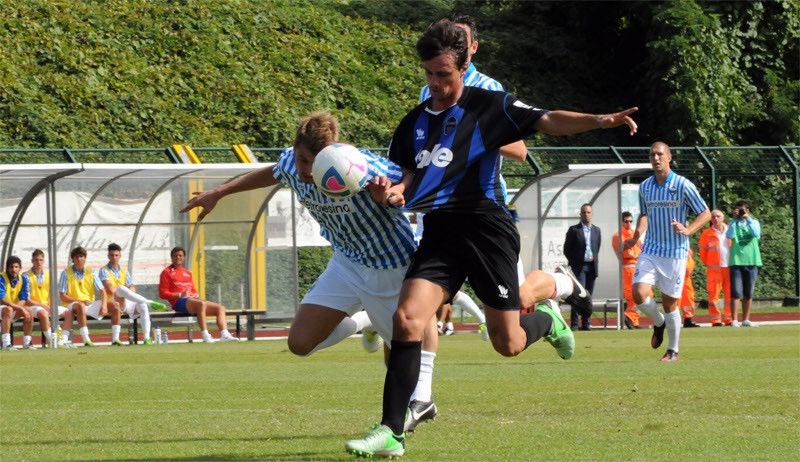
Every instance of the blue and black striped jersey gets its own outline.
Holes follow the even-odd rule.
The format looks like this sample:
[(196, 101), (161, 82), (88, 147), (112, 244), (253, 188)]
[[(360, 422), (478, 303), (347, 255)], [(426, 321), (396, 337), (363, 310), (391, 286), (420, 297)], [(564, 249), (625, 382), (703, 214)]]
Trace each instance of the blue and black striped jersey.
[(437, 113), (429, 110), (427, 101), (419, 105), (404, 117), (394, 134), (389, 151), (390, 160), (415, 173), (413, 181), (405, 192), (406, 208), (411, 210), (448, 212), (507, 213), (500, 183), (500, 147), (535, 133), (535, 124), (547, 111), (527, 106), (508, 93), (464, 86), (461, 97), (454, 106)]

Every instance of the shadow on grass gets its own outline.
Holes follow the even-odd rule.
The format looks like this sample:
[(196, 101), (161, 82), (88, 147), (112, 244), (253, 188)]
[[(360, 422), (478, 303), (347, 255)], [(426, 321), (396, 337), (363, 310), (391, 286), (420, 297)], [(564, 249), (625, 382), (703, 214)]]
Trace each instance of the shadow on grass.
[[(170, 461), (256, 461), (328, 461), (340, 459), (351, 459), (354, 457), (343, 452), (342, 457), (335, 457), (329, 452), (299, 452), (288, 454), (279, 454), (267, 456), (249, 457), (244, 457), (233, 454), (217, 454), (205, 456), (187, 457), (180, 458), (169, 457)], [(140, 459), (108, 459), (117, 462), (143, 462), (156, 461), (160, 462), (166, 459), (162, 458), (144, 458)]]
[[(207, 437), (185, 438), (160, 438), (128, 440), (117, 438), (103, 438), (99, 437), (83, 439), (79, 443), (86, 444), (116, 444), (125, 443), (148, 444), (175, 443), (192, 443), (196, 442), (200, 443), (212, 441), (247, 442), (289, 441), (311, 439), (316, 440), (330, 438), (348, 439), (352, 437), (352, 434), (329, 434), (325, 435), (311, 434), (306, 435), (280, 436), (244, 437)], [(16, 446), (36, 446), (59, 445), (74, 443), (75, 439), (64, 439), (60, 440), (15, 441), (3, 443), (4, 448), (8, 448)]]

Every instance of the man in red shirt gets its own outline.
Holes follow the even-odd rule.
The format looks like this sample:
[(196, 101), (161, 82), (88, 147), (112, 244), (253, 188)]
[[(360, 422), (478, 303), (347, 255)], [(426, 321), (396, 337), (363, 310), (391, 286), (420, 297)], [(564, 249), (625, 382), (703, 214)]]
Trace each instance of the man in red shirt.
[(208, 331), (206, 320), (207, 316), (215, 316), (217, 325), (220, 330), (220, 342), (238, 341), (239, 339), (231, 335), (227, 329), (226, 308), (220, 304), (204, 300), (199, 297), (194, 285), (192, 273), (183, 267), (186, 253), (182, 247), (176, 247), (171, 250), (172, 264), (163, 270), (160, 277), (159, 290), (160, 297), (170, 302), (174, 311), (189, 314), (196, 315), (200, 327), (202, 331), (203, 341), (207, 343), (215, 343)]

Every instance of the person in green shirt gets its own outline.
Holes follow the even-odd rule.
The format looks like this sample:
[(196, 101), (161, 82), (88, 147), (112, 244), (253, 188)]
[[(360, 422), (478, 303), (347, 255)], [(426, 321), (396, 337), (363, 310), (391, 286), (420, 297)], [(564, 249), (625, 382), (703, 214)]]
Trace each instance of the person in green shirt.
[(762, 264), (759, 246), (759, 240), (761, 236), (760, 222), (749, 215), (749, 203), (745, 200), (739, 200), (735, 205), (732, 222), (727, 231), (726, 235), (731, 241), (729, 260), (729, 265), (731, 285), (731, 301), (732, 327), (740, 327), (737, 317), (740, 298), (742, 299), (743, 319), (741, 326), (748, 327), (757, 327), (750, 320), (753, 293), (759, 270)]

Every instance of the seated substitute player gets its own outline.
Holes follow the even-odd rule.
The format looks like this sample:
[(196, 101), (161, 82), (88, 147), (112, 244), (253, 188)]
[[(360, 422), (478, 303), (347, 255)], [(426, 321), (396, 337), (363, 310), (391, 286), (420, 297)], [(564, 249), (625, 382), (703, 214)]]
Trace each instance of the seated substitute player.
[(164, 304), (147, 300), (138, 302), (126, 299), (118, 288), (123, 287), (127, 288), (126, 294), (130, 292), (136, 292), (131, 273), (120, 264), (121, 248), (117, 243), (111, 243), (108, 247), (108, 263), (98, 270), (99, 278), (109, 299), (117, 308), (115, 317), (112, 316), (112, 345), (117, 346), (124, 345), (120, 340), (120, 331), (121, 313), (126, 313), (131, 320), (141, 317), (144, 345), (151, 345), (150, 330), (151, 322), (149, 312), (150, 304), (157, 308), (165, 308)]
[[(30, 289), (30, 294), (27, 300), (27, 305), (33, 316), (38, 319), (42, 331), (49, 342), (51, 339), (51, 327), (50, 323), (51, 311), (49, 306), (50, 302), (50, 278), (49, 272), (44, 271), (44, 251), (37, 249), (32, 252), (32, 268), (22, 275)], [(58, 318), (63, 318), (62, 325), (62, 338), (58, 340), (67, 348), (75, 347), (69, 341), (69, 334), (68, 332), (72, 325), (74, 316), (72, 311), (62, 306), (58, 306)]]
[[(390, 146), (389, 158), (405, 169), (402, 183), (393, 186), (387, 181), (379, 181), (375, 188), (381, 187), (387, 204), (430, 212), (425, 216), (425, 235), (406, 275), (393, 325), (392, 347), (385, 382), (382, 421), (363, 438), (346, 442), (346, 450), (357, 455), (401, 456), (405, 450), (403, 427), (405, 413), (420, 367), (420, 349), (422, 332), (439, 305), (449, 301), (467, 277), (484, 306), (488, 329), (494, 349), (504, 356), (515, 356), (542, 337), (551, 343), (562, 358), (567, 359), (574, 354), (574, 337), (553, 300), (538, 304), (534, 312), (520, 316), (520, 291), (518, 275), (519, 234), (503, 199), (498, 180), (499, 148), (539, 131), (553, 135), (568, 135), (595, 129), (629, 125), (632, 135), (637, 127), (629, 116), (636, 108), (609, 115), (595, 115), (561, 111), (550, 112), (530, 107), (506, 93), (464, 86), (462, 78), (466, 70), (467, 44), (465, 31), (445, 19), (430, 26), (417, 43), (417, 54), (421, 58), (432, 97), (408, 113), (396, 130)], [(552, 285), (552, 276), (545, 279)]]
[[(672, 154), (668, 144), (656, 141), (651, 147), (649, 157), (654, 174), (639, 185), (640, 214), (634, 235), (623, 243), (623, 251), (634, 246), (641, 235), (645, 235), (643, 250), (637, 261), (633, 283), (633, 296), (639, 310), (648, 315), (655, 322), (650, 346), (655, 349), (661, 347), (665, 328), (669, 335), (668, 349), (660, 361), (678, 361), (681, 315), (678, 307), (686, 277), (686, 266), (690, 243), (689, 237), (710, 221), (711, 213), (693, 183), (670, 170)], [(655, 285), (661, 289), (664, 314), (660, 312), (650, 294)], [(689, 209), (697, 215), (692, 225), (685, 226)]]
[(232, 336), (227, 328), (226, 309), (223, 305), (205, 300), (200, 298), (195, 288), (192, 273), (183, 266), (185, 259), (186, 251), (181, 247), (175, 247), (170, 252), (172, 264), (163, 270), (160, 276), (159, 289), (159, 296), (170, 302), (174, 311), (187, 314), (195, 315), (202, 332), (202, 338), (204, 343), (214, 343), (215, 341), (208, 331), (207, 324), (207, 316), (215, 316), (217, 325), (220, 331), (220, 342), (227, 342), (240, 341), (237, 337)]
[(21, 260), (15, 256), (10, 256), (5, 263), (5, 272), (0, 273), (0, 314), (2, 325), (2, 350), (12, 351), (17, 349), (13, 346), (13, 340), (10, 333), (11, 325), (15, 318), (21, 318), (23, 322), (23, 349), (38, 349), (31, 343), (32, 319), (32, 314), (26, 307), (26, 301), (29, 295), (29, 287), (20, 275), (21, 267)]
[[(108, 314), (109, 310), (107, 296), (99, 279), (90, 268), (86, 267), (87, 252), (84, 248), (79, 246), (71, 250), (70, 257), (73, 264), (62, 271), (59, 280), (60, 297), (66, 308), (73, 311), (78, 321), (79, 329), (85, 346), (91, 347), (95, 345), (90, 339), (87, 321), (87, 315), (99, 320)], [(69, 338), (68, 330), (63, 333)], [(101, 300), (96, 300), (98, 292)]]

